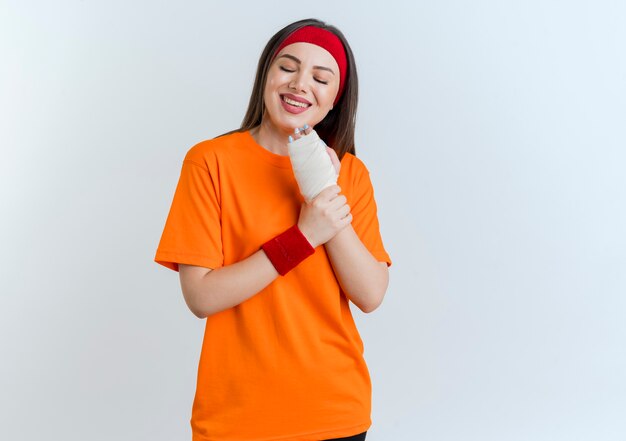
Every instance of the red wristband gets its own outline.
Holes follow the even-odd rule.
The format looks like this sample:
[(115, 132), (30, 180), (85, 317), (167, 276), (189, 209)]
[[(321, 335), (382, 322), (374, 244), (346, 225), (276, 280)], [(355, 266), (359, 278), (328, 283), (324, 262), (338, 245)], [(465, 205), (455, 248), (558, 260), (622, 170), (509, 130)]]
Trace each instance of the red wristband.
[(300, 230), (296, 224), (287, 230), (279, 235), (263, 244), (262, 248), (280, 275), (284, 275), (306, 258), (316, 251)]

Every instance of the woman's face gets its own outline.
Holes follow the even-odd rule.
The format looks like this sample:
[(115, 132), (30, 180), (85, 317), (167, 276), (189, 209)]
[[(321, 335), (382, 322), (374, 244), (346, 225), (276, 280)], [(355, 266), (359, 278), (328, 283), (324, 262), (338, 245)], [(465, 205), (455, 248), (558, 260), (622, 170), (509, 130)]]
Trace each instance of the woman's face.
[(323, 120), (332, 107), (339, 88), (339, 68), (333, 56), (327, 51), (319, 46), (308, 43), (299, 42), (287, 46), (278, 53), (269, 69), (264, 92), (264, 100), (266, 111), (264, 118), (270, 118), (272, 123), (278, 129), (285, 132), (291, 132), (297, 127), (301, 127), (307, 124), (312, 127)]

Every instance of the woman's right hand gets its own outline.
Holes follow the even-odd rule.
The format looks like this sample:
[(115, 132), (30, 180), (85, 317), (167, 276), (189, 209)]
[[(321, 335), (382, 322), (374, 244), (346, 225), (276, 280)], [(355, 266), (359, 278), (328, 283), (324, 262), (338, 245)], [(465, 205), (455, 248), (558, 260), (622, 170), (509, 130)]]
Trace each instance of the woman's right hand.
[(321, 191), (315, 198), (310, 201), (305, 200), (302, 204), (298, 222), (298, 227), (314, 248), (325, 243), (331, 239), (339, 232), (350, 224), (352, 220), (349, 206), (346, 202), (347, 198), (340, 194), (341, 188), (337, 185), (332, 185)]

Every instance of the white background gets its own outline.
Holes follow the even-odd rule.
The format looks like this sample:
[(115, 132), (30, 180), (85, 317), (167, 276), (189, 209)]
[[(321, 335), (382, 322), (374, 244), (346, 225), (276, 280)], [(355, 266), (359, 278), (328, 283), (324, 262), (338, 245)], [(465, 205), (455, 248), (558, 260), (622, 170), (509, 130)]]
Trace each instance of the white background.
[(626, 440), (626, 177), (626, 5), (620, 1), (504, 1), (370, 2), (320, 0), (314, 2), (0, 1), (0, 346), (0, 438), (4, 440), (190, 440), (189, 422), (204, 324), (186, 308), (176, 273), (152, 262), (186, 152), (193, 144), (238, 127), (245, 112), (260, 51), (271, 36), (282, 27), (300, 18), (317, 17), (341, 28), (356, 55), (361, 88), (356, 150), (372, 174), (384, 243), (392, 259), (390, 285), (382, 306), (369, 315), (352, 308), (364, 342), (373, 385), (373, 423), (367, 441), (538, 440)]

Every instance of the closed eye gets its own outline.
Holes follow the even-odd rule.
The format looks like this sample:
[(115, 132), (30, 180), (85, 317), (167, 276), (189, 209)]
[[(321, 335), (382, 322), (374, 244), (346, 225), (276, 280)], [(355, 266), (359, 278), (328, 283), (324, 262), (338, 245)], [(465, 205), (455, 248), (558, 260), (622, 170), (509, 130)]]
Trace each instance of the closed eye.
[[(285, 72), (292, 73), (296, 71), (292, 69), (289, 69), (283, 66), (279, 66), (280, 69)], [(321, 84), (327, 85), (329, 81), (325, 81), (317, 78), (314, 78), (315, 81)]]

